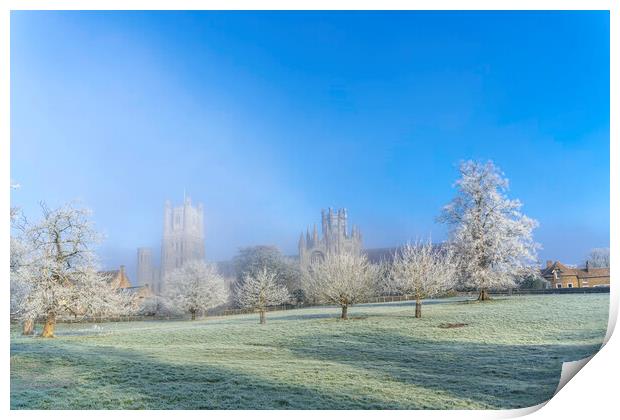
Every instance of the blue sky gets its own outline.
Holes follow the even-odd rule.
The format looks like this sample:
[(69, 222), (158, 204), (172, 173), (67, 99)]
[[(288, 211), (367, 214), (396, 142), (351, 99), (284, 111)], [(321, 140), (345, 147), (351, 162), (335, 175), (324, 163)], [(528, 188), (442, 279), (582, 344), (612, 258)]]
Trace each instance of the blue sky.
[(446, 238), (446, 227), (434, 223), (438, 212), (453, 197), (458, 162), (463, 159), (493, 160), (511, 181), (510, 197), (522, 199), (524, 212), (541, 223), (534, 236), (543, 245), (539, 258), (579, 263), (591, 247), (609, 247), (609, 14), (605, 12), (13, 12), (11, 18), (11, 178), (23, 187), (12, 192), (12, 203), (35, 217), (40, 199), (53, 206), (76, 198), (93, 210), (96, 226), (108, 236), (100, 249), (104, 266), (135, 265), (136, 246), (153, 246), (158, 253), (164, 200), (180, 203), (185, 191), (205, 206), (207, 260), (229, 259), (241, 245), (273, 244), (294, 255), (299, 234), (308, 224), (319, 223), (321, 207), (348, 207), (350, 222), (360, 225), (366, 247), (392, 246), (417, 237)]

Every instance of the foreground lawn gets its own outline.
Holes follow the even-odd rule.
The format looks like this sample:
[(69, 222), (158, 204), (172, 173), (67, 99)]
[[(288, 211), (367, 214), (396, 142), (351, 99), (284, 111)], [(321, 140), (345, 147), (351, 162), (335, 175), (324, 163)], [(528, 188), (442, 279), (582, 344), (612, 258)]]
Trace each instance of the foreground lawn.
[[(609, 294), (588, 295), (556, 295), (498, 298), (488, 303), (469, 303), (456, 300), (431, 301), (423, 306), (423, 318), (415, 320), (412, 302), (360, 305), (350, 309), (350, 321), (339, 321), (337, 308), (316, 308), (269, 313), (267, 325), (258, 325), (258, 315), (244, 315), (203, 320), (59, 325), (56, 339), (21, 337), (16, 328), (11, 334), (11, 408), (18, 409), (422, 409), (513, 408), (535, 405), (551, 398), (559, 380), (562, 362), (588, 357), (599, 349), (606, 331)], [(458, 328), (445, 328), (447, 324), (468, 324)]]

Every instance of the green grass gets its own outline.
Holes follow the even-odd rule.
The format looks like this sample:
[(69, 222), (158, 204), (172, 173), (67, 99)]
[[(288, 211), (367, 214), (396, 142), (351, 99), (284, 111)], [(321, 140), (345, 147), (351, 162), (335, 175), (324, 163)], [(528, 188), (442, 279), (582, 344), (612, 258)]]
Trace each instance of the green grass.
[[(56, 339), (22, 337), (16, 328), (11, 335), (11, 408), (16, 409), (423, 409), (514, 408), (534, 405), (551, 398), (559, 380), (562, 362), (588, 357), (599, 349), (606, 331), (609, 294), (562, 295), (498, 298), (488, 303), (465, 303), (454, 300), (439, 300), (423, 305), (423, 319), (414, 319), (412, 302), (361, 305), (350, 308), (350, 321), (339, 321), (337, 308), (316, 308), (269, 313), (267, 325), (258, 325), (258, 315), (244, 315), (193, 321), (152, 321), (124, 323), (58, 325)], [(444, 329), (438, 326), (449, 323), (466, 323), (465, 327)]]

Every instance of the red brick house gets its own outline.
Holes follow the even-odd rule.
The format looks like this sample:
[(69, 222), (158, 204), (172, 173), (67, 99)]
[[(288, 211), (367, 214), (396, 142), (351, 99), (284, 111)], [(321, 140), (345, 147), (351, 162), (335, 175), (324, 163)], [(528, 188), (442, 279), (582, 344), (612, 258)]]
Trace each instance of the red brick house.
[(138, 299), (142, 299), (153, 296), (153, 293), (148, 285), (140, 286), (132, 286), (130, 281), (126, 273), (124, 265), (121, 265), (119, 270), (102, 271), (100, 274), (106, 276), (111, 285), (115, 288), (123, 289), (130, 292)]
[(125, 271), (125, 266), (121, 265), (119, 270), (103, 271), (98, 274), (103, 275), (101, 276), (106, 276), (111, 285), (115, 288), (123, 288), (123, 289), (131, 287), (131, 283), (128, 278)]
[(591, 268), (587, 262), (585, 268), (579, 268), (569, 267), (558, 261), (554, 262), (548, 260), (546, 267), (542, 270), (541, 275), (545, 280), (549, 281), (552, 288), (568, 288), (595, 287), (610, 286), (610, 268)]

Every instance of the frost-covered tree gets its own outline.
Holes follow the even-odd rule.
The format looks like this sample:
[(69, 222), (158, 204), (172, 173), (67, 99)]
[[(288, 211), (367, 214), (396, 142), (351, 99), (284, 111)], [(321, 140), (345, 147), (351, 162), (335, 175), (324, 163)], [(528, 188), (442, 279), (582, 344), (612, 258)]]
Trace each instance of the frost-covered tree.
[(281, 251), (276, 246), (262, 245), (240, 248), (238, 255), (233, 258), (233, 265), (236, 277), (236, 284), (242, 284), (247, 275), (255, 276), (265, 268), (276, 275), (278, 283), (287, 287), (290, 293), (300, 287), (300, 282), (301, 274), (299, 268), (299, 264), (282, 255)]
[[(23, 313), (29, 290), (28, 284), (21, 279), (19, 275), (19, 268), (24, 265), (24, 257), (27, 252), (26, 246), (20, 238), (11, 232), (10, 239), (10, 315), (11, 319), (19, 319), (23, 319), (23, 327), (23, 335), (30, 335), (34, 333), (34, 324), (32, 320), (23, 318)], [(18, 229), (18, 224), (20, 209), (17, 207), (10, 207), (10, 214), (11, 230)], [(14, 189), (20, 188), (18, 184), (11, 183), (11, 188)]]
[(135, 313), (136, 307), (135, 296), (126, 290), (117, 288), (113, 283), (114, 274), (108, 274), (97, 272), (84, 277), (72, 290), (75, 295), (73, 299), (74, 304), (67, 307), (67, 311), (75, 317), (97, 316), (101, 317), (127, 315)]
[(195, 320), (197, 312), (205, 312), (209, 309), (216, 307), (225, 303), (228, 298), (228, 289), (225, 284), (224, 279), (218, 273), (214, 265), (206, 264), (201, 261), (190, 261), (174, 271), (166, 278), (165, 293), (166, 297), (172, 308), (178, 311), (191, 314), (191, 319)]
[(467, 161), (460, 164), (460, 179), (456, 181), (457, 195), (449, 204), (444, 207), (439, 219), (450, 226), (450, 245), (459, 262), (459, 274), (464, 285), (479, 289), (479, 300), (488, 300), (488, 288), (499, 287), (510, 287), (515, 286), (516, 280), (532, 272), (537, 259), (536, 251), (539, 246), (533, 239), (532, 230), (538, 226), (538, 222), (520, 213), (521, 201), (507, 198), (508, 181), (491, 161), (484, 164), (472, 161)]
[(24, 281), (20, 275), (21, 259), (14, 255), (20, 251), (15, 249), (19, 247), (19, 241), (15, 240), (11, 236), (11, 241), (10, 288), (10, 315), (11, 319), (22, 321), (22, 335), (32, 335), (34, 332), (34, 320), (27, 316), (26, 309), (28, 296), (30, 292), (30, 286), (28, 282)]
[[(19, 207), (14, 206), (10, 206), (10, 214), (11, 222), (12, 222), (16, 219), (18, 214), (20, 210)], [(10, 188), (16, 190), (22, 187), (20, 185), (19, 183), (15, 183), (11, 180)]]
[(146, 297), (140, 301), (136, 310), (136, 313), (140, 315), (150, 316), (161, 315), (171, 315), (173, 311), (171, 304), (166, 298), (162, 296), (155, 295), (153, 296)]
[(456, 264), (449, 248), (436, 246), (430, 241), (426, 243), (417, 242), (413, 245), (408, 244), (395, 253), (388, 279), (388, 291), (393, 291), (414, 296), (416, 300), (415, 313), (416, 319), (421, 317), (422, 299), (436, 296), (453, 288), (456, 280)]
[[(23, 313), (26, 301), (29, 291), (29, 285), (19, 277), (20, 269), (24, 264), (24, 257), (27, 251), (22, 241), (11, 233), (10, 240), (10, 313), (11, 319), (23, 319)], [(24, 320), (23, 325), (23, 335), (32, 335), (34, 326), (32, 320)], [(11, 224), (13, 225), (15, 221), (15, 215), (11, 213)]]
[(90, 211), (69, 205), (51, 210), (42, 203), (43, 218), (35, 223), (30, 223), (24, 218), (18, 223), (19, 240), (26, 250), (15, 272), (15, 281), (18, 289), (28, 291), (19, 304), (19, 314), (23, 321), (30, 322), (42, 317), (46, 320), (41, 335), (45, 337), (53, 337), (57, 317), (64, 313), (85, 315), (94, 314), (109, 314), (121, 312), (128, 299), (122, 291), (112, 288), (107, 278), (98, 273), (96, 258), (92, 247), (100, 239), (89, 220)]
[(595, 248), (591, 250), (586, 259), (588, 266), (594, 268), (610, 268), (610, 252), (609, 248)]
[(328, 253), (323, 260), (313, 262), (308, 269), (307, 284), (308, 291), (321, 302), (337, 304), (341, 307), (341, 319), (348, 320), (348, 307), (365, 299), (372, 296), (376, 291), (378, 267), (371, 264), (364, 255), (358, 255), (347, 253)]
[(265, 266), (254, 274), (246, 274), (244, 281), (236, 285), (235, 290), (236, 303), (243, 308), (252, 309), (259, 313), (260, 324), (265, 324), (266, 320), (265, 314), (267, 307), (284, 303), (290, 299), (289, 293), (285, 286), (280, 285), (277, 279), (277, 273), (269, 271)]

